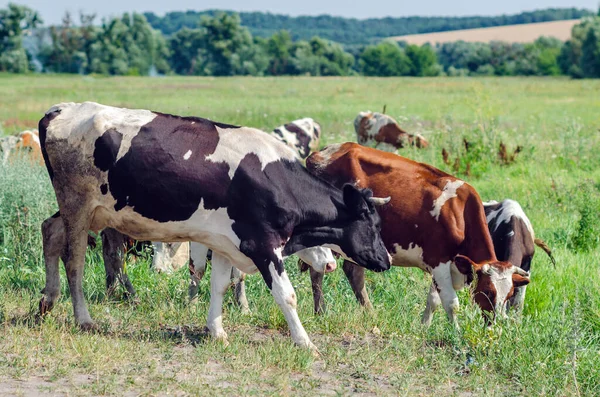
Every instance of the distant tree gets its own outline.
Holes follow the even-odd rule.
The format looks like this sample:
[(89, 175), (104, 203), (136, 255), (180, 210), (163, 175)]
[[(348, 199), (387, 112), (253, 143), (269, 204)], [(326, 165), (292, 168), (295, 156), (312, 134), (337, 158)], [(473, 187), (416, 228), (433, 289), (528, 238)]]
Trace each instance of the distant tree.
[(436, 53), (430, 45), (426, 44), (422, 46), (412, 45), (407, 46), (405, 50), (406, 56), (411, 60), (411, 68), (410, 75), (415, 76), (434, 76), (439, 74), (439, 70), (436, 68), (437, 62)]
[(252, 37), (248, 30), (240, 25), (240, 17), (236, 14), (221, 13), (213, 17), (203, 16), (199, 25), (205, 30), (204, 41), (204, 45), (206, 53), (206, 62), (204, 69), (217, 76), (224, 76), (233, 75), (235, 71), (233, 63), (235, 61), (233, 56), (243, 51), (248, 52), (246, 47), (253, 46)]
[(584, 77), (593, 78), (600, 78), (600, 26), (594, 25), (588, 29), (585, 39), (582, 43), (581, 70)]
[(203, 74), (202, 67), (206, 62), (206, 55), (204, 50), (205, 34), (203, 30), (199, 29), (195, 29), (183, 28), (175, 33), (169, 40), (170, 53), (169, 62), (174, 72), (178, 74), (188, 75)]
[(267, 53), (271, 59), (269, 63), (268, 70), (269, 74), (274, 75), (279, 75), (290, 74), (291, 68), (291, 51), (293, 44), (290, 34), (288, 31), (283, 30), (272, 35), (266, 43)]
[(10, 2), (7, 9), (0, 9), (0, 71), (7, 71), (21, 73), (28, 71), (30, 68), (28, 55), (23, 47), (23, 35), (28, 33), (37, 26), (41, 25), (42, 21), (37, 12), (25, 6), (21, 6)]
[[(582, 19), (582, 22), (573, 27), (571, 33), (571, 37), (563, 47), (558, 58), (558, 62), (560, 67), (563, 72), (568, 74), (575, 78), (588, 77), (590, 71), (594, 69), (593, 55), (594, 51), (593, 38), (597, 33), (594, 33), (588, 38), (588, 32), (593, 29), (597, 31), (600, 27), (600, 17), (590, 17)], [(587, 42), (587, 50), (584, 62), (584, 52), (583, 50), (584, 42)], [(584, 72), (584, 63), (586, 70)]]
[(360, 56), (359, 62), (362, 73), (368, 76), (400, 76), (409, 75), (413, 69), (412, 62), (403, 49), (402, 50), (396, 42), (384, 41), (377, 45), (366, 47)]

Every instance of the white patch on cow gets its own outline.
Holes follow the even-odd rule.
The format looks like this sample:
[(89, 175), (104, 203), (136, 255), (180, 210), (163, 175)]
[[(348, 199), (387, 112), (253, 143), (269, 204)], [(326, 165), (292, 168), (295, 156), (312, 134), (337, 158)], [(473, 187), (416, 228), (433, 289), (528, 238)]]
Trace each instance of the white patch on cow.
[(92, 102), (82, 103), (61, 103), (50, 108), (47, 114), (60, 109), (60, 113), (55, 117), (48, 127), (47, 136), (51, 136), (53, 140), (67, 139), (70, 146), (78, 148), (83, 152), (92, 156), (96, 139), (109, 129), (113, 129), (122, 134), (122, 142), (116, 160), (122, 158), (130, 148), (132, 139), (138, 134), (142, 126), (147, 124), (155, 118), (156, 114), (148, 110), (136, 109), (126, 109), (107, 106)]
[(490, 267), (489, 272), (492, 284), (494, 285), (496, 292), (496, 296), (495, 307), (496, 313), (501, 314), (505, 312), (505, 307), (507, 296), (513, 286), (512, 277), (513, 272), (511, 268), (500, 270), (494, 267)]
[(415, 228), (418, 228), (418, 224), (415, 224)]
[(412, 267), (416, 267), (420, 268), (425, 271), (430, 272), (431, 268), (423, 261), (423, 248), (411, 242), (409, 244), (407, 249), (402, 248), (399, 244), (394, 244), (392, 253), (391, 253), (393, 261), (393, 266)]
[(438, 222), (443, 205), (451, 198), (457, 197), (456, 191), (465, 183), (461, 180), (456, 180), (454, 181), (448, 181), (442, 191), (439, 197), (435, 200), (433, 204), (433, 208), (430, 212), (431, 216), (435, 218)]
[[(292, 338), (297, 345), (312, 348), (314, 348), (309, 338), (300, 321), (296, 310), (297, 304), (297, 300), (295, 292), (286, 272), (284, 270), (280, 275), (275, 268), (274, 263), (269, 263), (269, 270), (272, 281), (272, 287), (271, 292), (276, 302), (280, 307), (288, 324)], [(280, 260), (282, 259), (281, 254), (282, 247), (274, 251)]]
[(296, 161), (297, 157), (296, 152), (269, 134), (253, 128), (244, 127), (236, 128), (221, 128), (217, 126), (217, 130), (219, 134), (219, 142), (215, 150), (212, 154), (206, 156), (206, 160), (216, 163), (226, 163), (230, 166), (228, 173), (230, 178), (233, 178), (234, 174), (243, 158), (249, 154), (253, 154), (257, 156), (261, 164), (261, 170), (264, 170), (267, 164), (281, 160)]
[(507, 235), (507, 237), (513, 237), (515, 234), (514, 230), (511, 230)]
[(322, 150), (318, 152), (320, 159), (318, 163), (314, 165), (318, 169), (325, 169), (331, 163), (333, 155), (337, 153), (340, 149), (342, 143), (332, 144), (327, 146)]
[(195, 121), (193, 121), (189, 124), (194, 125), (195, 123)]
[(192, 151), (190, 150), (188, 150), (184, 155), (184, 157), (183, 155), (184, 160), (188, 160), (191, 156), (192, 155)]
[[(532, 241), (535, 239), (534, 231), (530, 221), (517, 201), (506, 199), (501, 202), (500, 208), (490, 212), (486, 217), (488, 225), (492, 220), (496, 220), (494, 231), (495, 232), (501, 223), (505, 223), (510, 222), (511, 217), (515, 217), (523, 221), (531, 235)], [(497, 202), (488, 202), (483, 204), (486, 205), (498, 204)]]
[(313, 247), (304, 249), (295, 253), (299, 258), (308, 264), (316, 271), (320, 273), (324, 273), (327, 265), (331, 263), (335, 263), (336, 261), (332, 253), (331, 249), (323, 247)]

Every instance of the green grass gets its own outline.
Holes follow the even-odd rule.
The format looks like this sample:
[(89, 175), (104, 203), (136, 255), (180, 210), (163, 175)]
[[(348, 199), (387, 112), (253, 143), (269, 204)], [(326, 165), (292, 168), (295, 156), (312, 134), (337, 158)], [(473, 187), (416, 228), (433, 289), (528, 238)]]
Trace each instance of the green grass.
[[(352, 122), (358, 111), (387, 109), (407, 130), (424, 134), (432, 145), (426, 150), (405, 149), (402, 154), (453, 172), (442, 160), (441, 150), (446, 147), (453, 159), (460, 154), (459, 175), (475, 186), (484, 200), (512, 198), (520, 202), (539, 236), (551, 246), (557, 261), (556, 270), (541, 250), (535, 256), (523, 316), (498, 322), (492, 329), (485, 329), (478, 309), (469, 301), (467, 290), (461, 293), (460, 331), (454, 331), (440, 309), (428, 330), (420, 325), (430, 278), (417, 269), (394, 269), (383, 274), (368, 273), (368, 289), (375, 308), (371, 313), (359, 308), (341, 271), (327, 276), (324, 289), (329, 311), (324, 316), (313, 316), (309, 275), (299, 274), (293, 259), (286, 265), (298, 296), (300, 318), (322, 354), (318, 359), (292, 345), (285, 321), (259, 276), (250, 276), (247, 285), (252, 315), (241, 315), (229, 293), (225, 305), (225, 327), (231, 343), (227, 348), (206, 337), (204, 330), (209, 298), (209, 278), (202, 280), (199, 304), (188, 306), (186, 270), (170, 276), (151, 273), (145, 261), (127, 264), (130, 276), (139, 294), (139, 305), (106, 299), (100, 251), (88, 252), (84, 287), (92, 315), (102, 331), (91, 335), (74, 328), (71, 305), (63, 273), (63, 298), (41, 326), (33, 321), (44, 280), (39, 223), (57, 207), (45, 169), (18, 161), (0, 171), (0, 392), (28, 385), (36, 390), (67, 391), (71, 394), (204, 394), (267, 394), (290, 395), (373, 393), (385, 395), (475, 394), (480, 395), (600, 395), (600, 199), (600, 82), (557, 79), (447, 79), (287, 78), (118, 78), (0, 74), (0, 119), (7, 134), (35, 125), (46, 109), (58, 102), (91, 100), (113, 105), (146, 108), (269, 129), (290, 120), (310, 115), (323, 125), (324, 144), (354, 139)], [(502, 166), (496, 156), (500, 141), (510, 148), (524, 147), (514, 164)], [(462, 152), (463, 137), (476, 146), (470, 154)], [(469, 162), (470, 176), (463, 175)]]

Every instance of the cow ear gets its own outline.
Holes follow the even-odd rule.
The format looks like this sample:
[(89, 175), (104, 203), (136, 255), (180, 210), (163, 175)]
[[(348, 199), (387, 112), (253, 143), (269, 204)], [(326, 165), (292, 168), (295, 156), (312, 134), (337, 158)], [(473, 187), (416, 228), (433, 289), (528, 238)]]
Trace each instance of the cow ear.
[(513, 286), (516, 287), (520, 287), (529, 284), (530, 280), (530, 279), (519, 274), (515, 273), (512, 276)]
[(359, 213), (364, 211), (368, 209), (365, 199), (364, 193), (362, 192), (352, 184), (345, 184), (343, 187), (343, 194), (344, 204), (352, 211)]
[(456, 255), (454, 259), (454, 262), (457, 268), (461, 273), (466, 275), (471, 274), (472, 274), (475, 269), (477, 268), (477, 264), (476, 264), (467, 257), (463, 255)]

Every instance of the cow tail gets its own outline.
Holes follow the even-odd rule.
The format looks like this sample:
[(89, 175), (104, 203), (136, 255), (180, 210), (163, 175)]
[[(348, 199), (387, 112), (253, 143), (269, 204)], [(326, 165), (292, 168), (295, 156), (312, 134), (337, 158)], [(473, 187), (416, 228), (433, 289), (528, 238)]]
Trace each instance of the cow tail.
[(534, 241), (535, 245), (536, 245), (546, 252), (546, 253), (549, 257), (554, 267), (555, 269), (556, 267), (556, 263), (555, 259), (552, 254), (552, 252), (549, 246), (542, 240), (538, 238), (535, 238)]

